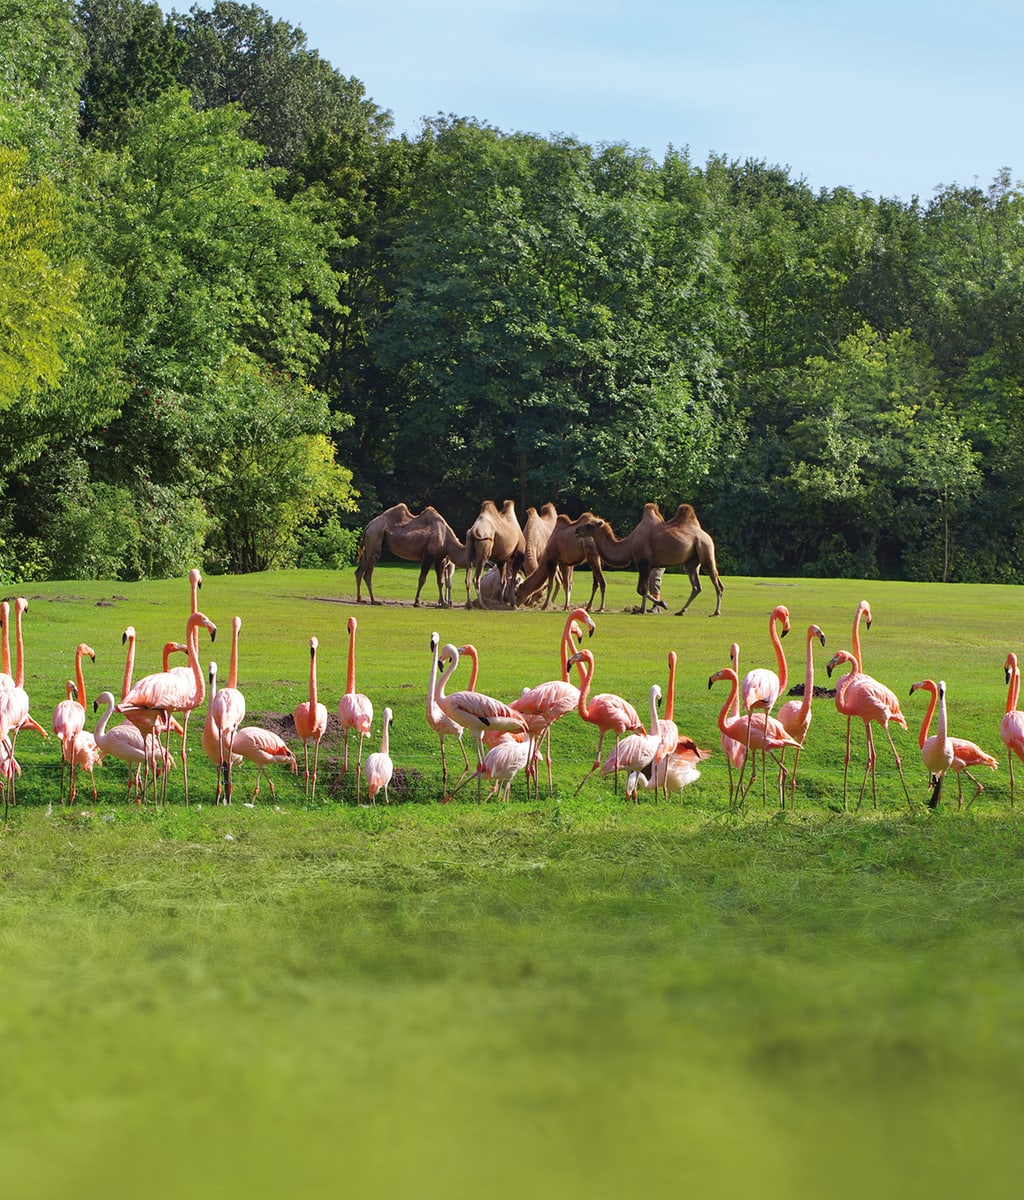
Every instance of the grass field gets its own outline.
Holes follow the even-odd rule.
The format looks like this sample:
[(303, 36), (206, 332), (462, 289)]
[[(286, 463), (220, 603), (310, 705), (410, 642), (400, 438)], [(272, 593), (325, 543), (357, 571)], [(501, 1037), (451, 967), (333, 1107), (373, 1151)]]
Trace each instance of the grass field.
[[(848, 642), (856, 602), (869, 598), (876, 622), (863, 636), (866, 668), (897, 691), (912, 730), (896, 732), (917, 810), (910, 813), (884, 741), (879, 744), (879, 808), (841, 811), (844, 727), (829, 701), (817, 701), (793, 811), (751, 797), (742, 813), (730, 809), (724, 760), (715, 752), (681, 802), (626, 804), (605, 781), (573, 794), (597, 745), (593, 730), (571, 717), (555, 728), (556, 797), (528, 803), (518, 780), (510, 804), (476, 804), (474, 791), (440, 806), (438, 749), (422, 718), (431, 633), (480, 648), (480, 689), (505, 698), (556, 673), (562, 614), (411, 610), (414, 575), (379, 567), (374, 586), (392, 603), (355, 609), (351, 574), (295, 573), (205, 581), (199, 604), (221, 627), (214, 651), (224, 673), (232, 615), (243, 616), (240, 675), (252, 720), (281, 720), (305, 696), (309, 635), (320, 638), (321, 699), (333, 710), (344, 685), (347, 616), (359, 615), (357, 686), (396, 713), (391, 749), (402, 778), (392, 806), (356, 807), (349, 779), (336, 784), (337, 736), (325, 743), (323, 803), (304, 805), (301, 780), (278, 774), (278, 805), (212, 807), (213, 773), (192, 736), (193, 803), (144, 808), (124, 805), (124, 769), (108, 763), (97, 772), (100, 801), (61, 809), (53, 742), (21, 735), (19, 803), (0, 842), (3, 1120), (0, 1185), (10, 1197), (312, 1195), (665, 1196), (692, 1189), (718, 1196), (1015, 1196), (1023, 1157), (1016, 1134), (1024, 1096), (1024, 847), (998, 735), (1006, 651), (1020, 651), (1018, 588), (727, 579), (721, 619), (703, 596), (684, 619), (629, 615), (631, 580), (616, 574), (594, 638), (597, 689), (620, 691), (643, 711), (650, 682), (665, 684), (667, 650), (680, 654), (675, 717), (683, 730), (717, 753), (716, 713), (726, 693), (706, 683), (739, 641), (742, 668), (772, 664), (766, 620), (776, 602), (791, 608), (790, 674), (803, 680), (804, 630), (814, 620), (829, 638), (815, 665)], [(188, 587), (173, 583), (32, 585), (25, 629), (28, 689), (35, 717), (46, 727), (81, 639), (98, 652), (85, 666), (90, 697), (120, 684), (124, 625), (139, 630), (136, 676), (155, 668), (163, 641), (183, 635)], [(952, 729), (996, 754), (1002, 764), (970, 811), (956, 812), (955, 787), (928, 813), (915, 733), (926, 702), (909, 685), (928, 675), (947, 680)], [(863, 769), (863, 733), (855, 734), (855, 784)], [(241, 770), (235, 796), (247, 800), (252, 775)], [(680, 581), (670, 575), (666, 592), (679, 606)]]

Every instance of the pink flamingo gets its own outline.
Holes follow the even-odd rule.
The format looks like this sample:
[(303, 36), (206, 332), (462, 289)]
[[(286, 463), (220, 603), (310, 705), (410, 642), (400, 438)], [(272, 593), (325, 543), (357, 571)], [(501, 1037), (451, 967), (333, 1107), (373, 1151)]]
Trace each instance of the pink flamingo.
[[(777, 718), (789, 734), (803, 747), (812, 717), (811, 706), (814, 686), (813, 651), (813, 643), (816, 637), (825, 647), (825, 636), (817, 625), (810, 624), (807, 631), (805, 680), (801, 700), (789, 700), (778, 710)], [(795, 803), (796, 774), (801, 750), (797, 749), (794, 753), (793, 767), (789, 779), (791, 802)], [(785, 776), (785, 749), (781, 756)]]
[[(721, 746), (726, 758), (729, 775), (729, 802), (731, 807), (734, 794), (733, 768), (738, 769), (740, 782), (747, 755), (747, 747), (744, 743), (731, 737), (722, 731), (720, 735)], [(737, 643), (733, 643), (730, 648), (730, 658), (733, 671), (739, 676), (739, 647)], [(734, 699), (734, 704), (729, 714), (730, 718), (740, 716), (739, 693), (737, 689)]]
[(465, 768), (459, 782), (460, 784), (471, 772), (469, 758), (462, 740), (465, 727), (448, 717), (435, 700), (435, 690), (438, 674), (438, 659), (439, 635), (436, 631), (431, 633), (431, 646), (432, 662), (426, 701), (426, 717), (428, 725), (437, 733), (439, 739), (442, 765), (442, 803), (448, 800), (447, 781), (447, 770), (444, 745), (445, 737), (455, 737), (464, 758)]
[(393, 719), (391, 707), (385, 707), (382, 716), (382, 738), (380, 751), (372, 753), (366, 759), (365, 770), (368, 792), (371, 801), (375, 806), (377, 793), (383, 790), (385, 802), (389, 804), (388, 787), (393, 777), (394, 767), (389, 751), (389, 729)]
[[(314, 636), (309, 641), (310, 655), (309, 699), (299, 704), (295, 709), (293, 715), (297, 733), (303, 744), (306, 797), (315, 802), (315, 791), (317, 779), (319, 744), (326, 732), (328, 724), (328, 711), (325, 705), (318, 701), (316, 658), (319, 640)], [(314, 744), (312, 782), (310, 775), (308, 753), (308, 743), (312, 740)]]
[(661, 744), (661, 736), (658, 730), (659, 720), (657, 706), (662, 697), (660, 685), (652, 684), (649, 691), (651, 733), (632, 733), (618, 741), (612, 751), (601, 766), (601, 773), (603, 777), (614, 773), (617, 782), (619, 770), (630, 772), (640, 771), (656, 761)]
[(218, 731), (220, 747), (216, 799), (218, 803), (223, 792), (230, 803), (233, 788), (232, 771), (233, 741), (245, 715), (246, 705), (244, 696), (237, 687), (239, 634), (242, 622), (240, 616), (234, 616), (232, 623), (232, 643), (227, 686), (220, 689), (210, 697), (208, 712)]
[[(728, 680), (732, 685), (730, 694), (721, 708), (718, 719), (720, 732), (741, 743), (748, 752), (753, 749), (774, 755), (774, 751), (798, 745), (777, 720), (764, 711), (751, 712), (745, 717), (731, 714), (738, 697), (739, 683), (737, 673), (732, 667), (719, 670), (709, 678), (708, 687), (721, 680)], [(745, 794), (737, 785), (742, 805)], [(752, 772), (747, 791), (753, 782), (754, 776)], [(782, 800), (780, 783), (780, 802)]]
[[(221, 731), (215, 717), (215, 700), (218, 693), (217, 679), (219, 670), (217, 662), (210, 660), (207, 670), (209, 685), (206, 716), (201, 739), (202, 747), (207, 757), (217, 770), (218, 780), (215, 803), (219, 803), (222, 797), (220, 782), (222, 767), (222, 744)], [(166, 643), (164, 650), (165, 671), (168, 652), (178, 648), (188, 649), (179, 643)], [(240, 765), (245, 760), (234, 750), (231, 754), (231, 762), (233, 767)]]
[[(788, 682), (788, 670), (785, 656), (780, 639), (788, 634), (790, 627), (789, 611), (785, 605), (777, 605), (772, 612), (769, 621), (769, 636), (776, 654), (777, 672), (767, 668), (754, 668), (746, 673), (741, 684), (742, 704), (749, 718), (755, 710), (770, 714)], [(764, 774), (764, 753), (762, 749), (762, 787), (764, 792), (766, 781)], [(781, 634), (776, 630), (776, 625), (781, 623)]]
[(93, 801), (97, 799), (97, 792), (94, 775), (94, 766), (101, 765), (103, 754), (92, 733), (82, 728), (73, 736), (69, 750), (69, 761), (72, 766), (69, 804), (74, 804), (77, 792), (75, 777), (76, 769), (85, 769), (89, 772)]
[(1004, 668), (1008, 691), (1005, 713), (1001, 720), (1000, 735), (1007, 749), (1010, 777), (1010, 806), (1014, 807), (1014, 784), (1013, 759), (1015, 754), (1024, 763), (1024, 713), (1017, 708), (1020, 690), (1020, 673), (1017, 656), (1011, 652), (1007, 657)]
[(359, 800), (362, 763), (363, 740), (370, 733), (373, 719), (373, 704), (366, 695), (356, 692), (355, 675), (355, 639), (358, 622), (354, 616), (349, 616), (347, 625), (349, 636), (349, 642), (346, 693), (340, 698), (338, 705), (338, 715), (344, 734), (344, 756), (341, 771), (345, 773), (348, 769), (348, 740), (350, 730), (355, 730), (359, 735), (359, 745), (357, 763), (357, 782), (356, 799)]
[(940, 800), (942, 780), (952, 765), (955, 756), (952, 742), (948, 735), (948, 728), (945, 681), (941, 680), (937, 684), (938, 716), (936, 733), (925, 739), (920, 748), (922, 760), (930, 775), (928, 806), (936, 809)]
[(827, 663), (827, 671), (830, 677), (833, 669), (842, 662), (848, 662), (852, 665), (848, 674), (837, 681), (835, 702), (839, 712), (847, 717), (848, 729), (844, 776), (844, 811), (847, 803), (847, 779), (850, 756), (850, 722), (855, 715), (864, 723), (867, 745), (867, 761), (857, 804), (857, 811), (861, 804), (869, 770), (871, 774), (873, 806), (877, 806), (875, 770), (876, 755), (871, 728), (871, 721), (879, 723), (884, 729), (895, 759), (908, 804), (913, 812), (913, 803), (910, 799), (902, 769), (902, 764), (889, 728), (890, 721), (906, 729), (907, 725), (895, 693), (872, 677), (862, 673), (859, 668), (859, 661), (849, 652), (841, 650)]
[(272, 800), (277, 800), (273, 781), (267, 772), (268, 767), (277, 763), (288, 766), (292, 774), (297, 774), (297, 760), (285, 742), (275, 733), (262, 727), (248, 726), (238, 730), (233, 743), (233, 750), (235, 754), (254, 764), (257, 769), (256, 781), (252, 799), (254, 805), (258, 798), (261, 777), (265, 778), (270, 788)]
[[(130, 798), (134, 789), (136, 805), (142, 802), (143, 793), (142, 769), (145, 765), (148, 774), (149, 767), (164, 750), (155, 734), (144, 736), (138, 728), (126, 720), (116, 727), (108, 727), (108, 723), (114, 711), (116, 702), (112, 692), (104, 691), (93, 701), (94, 713), (103, 705), (105, 709), (92, 734), (100, 754), (112, 756), (127, 764), (130, 769), (126, 801)], [(166, 756), (164, 762), (165, 769), (171, 760)]]
[(62, 760), (61, 767), (60, 798), (63, 803), (64, 762), (68, 763), (71, 795), (75, 795), (75, 762), (72, 756), (73, 743), (76, 735), (84, 729), (86, 716), (85, 704), (86, 700), (84, 676), (82, 670), (82, 659), (87, 655), (95, 662), (95, 653), (86, 643), (80, 643), (76, 649), (75, 671), (76, 675), (73, 691), (67, 690), (65, 700), (58, 703), (54, 710), (52, 721), (52, 730), (61, 743)]
[[(577, 708), (579, 700), (579, 689), (569, 681), (568, 658), (576, 650), (576, 641), (582, 640), (582, 629), (579, 623), (582, 619), (591, 636), (595, 629), (594, 621), (584, 609), (578, 608), (569, 614), (564, 626), (560, 647), (562, 678), (545, 682), (526, 690), (509, 706), (526, 716), (531, 739), (538, 754), (544, 744), (550, 796), (553, 792), (553, 778), (550, 735), (553, 724)], [(528, 773), (536, 755), (528, 757), (526, 762)], [(583, 677), (583, 667), (577, 664), (581, 682)], [(539, 775), (536, 780), (539, 792)]]
[[(199, 662), (198, 649), (198, 631), (201, 625), (209, 631), (212, 643), (215, 639), (217, 627), (209, 618), (199, 611), (190, 615), (186, 624), (186, 639), (189, 667), (176, 667), (166, 671), (147, 675), (133, 685), (128, 695), (115, 708), (126, 716), (141, 709), (161, 717), (166, 728), (164, 754), (169, 754), (170, 720), (173, 713), (182, 712), (183, 735), (181, 752), (185, 801), (188, 805), (187, 758), (187, 729), (190, 713), (204, 702), (206, 691), (206, 681)], [(162, 799), (166, 799), (167, 772), (164, 772)]]
[(629, 732), (647, 734), (636, 708), (615, 693), (599, 693), (591, 699), (589, 695), (595, 667), (594, 655), (589, 649), (581, 649), (568, 659), (569, 666), (579, 663), (584, 663), (579, 700), (577, 708), (582, 719), (596, 726), (599, 730), (599, 740), (594, 763), (573, 794), (578, 793), (591, 775), (602, 766), (601, 754), (605, 733), (612, 732), (617, 745), (622, 734)]
[(637, 801), (639, 789), (654, 791), (657, 795), (663, 793), (667, 796), (669, 792), (680, 792), (700, 777), (700, 772), (693, 759), (683, 754), (674, 753), (652, 763), (650, 778), (641, 771), (632, 772), (627, 779), (626, 796)]
[(537, 754), (536, 744), (533, 738), (507, 733), (501, 735), (501, 740), (486, 752), (483, 774), (493, 783), (492, 789), (485, 798), (490, 799), (493, 795), (506, 802), (510, 799), (511, 784), (516, 774), (528, 766)]
[[(966, 774), (976, 786), (975, 794), (967, 804), (968, 809), (984, 787), (969, 770), (970, 766), (986, 766), (993, 770), (998, 768), (998, 761), (971, 741), (950, 736), (954, 757), (951, 765), (957, 777), (958, 787), (958, 810), (963, 807), (962, 775)], [(926, 679), (911, 685), (911, 694), (918, 689), (927, 690), (930, 695), (929, 705), (919, 734), (919, 745), (922, 751), (929, 737), (930, 723), (938, 702), (938, 686), (932, 679)]]
[(29, 696), (23, 686), (24, 676), (24, 650), (20, 616), (27, 608), (27, 600), (20, 596), (14, 604), (17, 630), (17, 666), (14, 676), (10, 672), (10, 658), (8, 636), (9, 603), (5, 601), (0, 607), (4, 623), (3, 634), (3, 671), (0, 675), (0, 743), (5, 745), (3, 776), (9, 785), (9, 794), (5, 789), (5, 823), (8, 803), (16, 803), (16, 779), (21, 773), (15, 757), (15, 745), (19, 731), (25, 728), (33, 729), (46, 738), (47, 734), (41, 725), (29, 715)]
[(484, 769), (486, 755), (483, 738), (485, 733), (492, 732), (528, 733), (526, 718), (501, 701), (482, 693), (469, 689), (446, 695), (445, 687), (457, 668), (460, 660), (460, 652), (453, 644), (447, 644), (441, 652), (440, 661), (445, 664), (435, 684), (435, 702), (447, 716), (473, 733), (476, 750), (478, 778)]

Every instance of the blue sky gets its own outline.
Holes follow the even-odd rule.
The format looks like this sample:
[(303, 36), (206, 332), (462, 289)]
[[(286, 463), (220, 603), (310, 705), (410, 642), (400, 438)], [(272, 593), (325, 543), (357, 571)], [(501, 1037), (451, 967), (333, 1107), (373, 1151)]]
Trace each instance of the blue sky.
[(566, 133), (591, 143), (621, 141), (662, 158), (668, 145), (688, 146), (694, 162), (703, 163), (709, 152), (782, 164), (814, 188), (844, 186), (876, 197), (929, 198), (941, 184), (988, 185), (1002, 166), (1024, 178), (1024, 69), (1024, 7), (1019, 0), (861, 0), (858, 4), (819, 0), (401, 0), (264, 0), (262, 8), (304, 30), (311, 46), (344, 75), (357, 77), (376, 104), (393, 112), (398, 131), (418, 132), (421, 118), (442, 112), (477, 118), (507, 132)]

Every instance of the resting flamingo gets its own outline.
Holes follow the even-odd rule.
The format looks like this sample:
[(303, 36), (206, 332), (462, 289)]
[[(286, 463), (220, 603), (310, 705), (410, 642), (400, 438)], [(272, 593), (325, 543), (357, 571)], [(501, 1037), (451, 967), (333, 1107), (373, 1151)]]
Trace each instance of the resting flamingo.
[(851, 653), (840, 649), (827, 665), (827, 671), (830, 677), (834, 668), (843, 662), (851, 663), (850, 671), (837, 681), (835, 702), (838, 711), (848, 719), (848, 731), (844, 773), (844, 789), (843, 808), (847, 807), (847, 780), (850, 757), (850, 722), (855, 715), (864, 723), (867, 746), (867, 761), (857, 804), (857, 811), (861, 804), (869, 770), (871, 774), (873, 807), (877, 806), (875, 769), (876, 755), (871, 728), (872, 720), (883, 727), (892, 750), (909, 807), (913, 808), (902, 769), (902, 764), (889, 728), (890, 722), (907, 729), (907, 722), (900, 709), (899, 701), (894, 692), (876, 679), (860, 672), (858, 659)]
[[(761, 750), (764, 754), (771, 753), (774, 759), (774, 751), (798, 745), (777, 720), (764, 711), (756, 711), (747, 715), (731, 715), (738, 696), (739, 684), (737, 673), (732, 667), (721, 669), (709, 678), (708, 685), (709, 690), (715, 682), (726, 680), (731, 683), (731, 691), (720, 711), (718, 721), (720, 732), (743, 744), (749, 755), (750, 750)], [(737, 782), (739, 801), (742, 806), (745, 794)], [(747, 789), (752, 785), (754, 776), (752, 772)], [(780, 769), (780, 803), (782, 798)]]
[(459, 665), (460, 651), (452, 644), (447, 644), (441, 652), (440, 661), (445, 664), (435, 684), (435, 702), (447, 716), (473, 733), (476, 750), (478, 776), (484, 771), (486, 754), (483, 739), (486, 732), (528, 733), (526, 717), (497, 699), (471, 689), (446, 695), (445, 687)]
[(599, 740), (594, 763), (573, 794), (577, 794), (589, 778), (602, 764), (601, 754), (605, 735), (609, 732), (613, 733), (617, 745), (622, 734), (631, 732), (643, 734), (647, 732), (635, 708), (626, 700), (614, 693), (600, 693), (590, 699), (590, 689), (594, 674), (595, 662), (593, 653), (587, 649), (581, 649), (568, 659), (569, 666), (579, 663), (584, 663), (578, 707), (578, 712), (582, 719), (596, 726), (599, 730)]
[(297, 774), (297, 761), (293, 753), (281, 737), (274, 732), (258, 726), (246, 726), (238, 730), (233, 742), (233, 752), (255, 765), (257, 769), (256, 780), (251, 803), (246, 806), (251, 807), (258, 799), (261, 777), (265, 778), (269, 784), (272, 800), (277, 800), (273, 781), (267, 772), (268, 767), (275, 764), (280, 764), (288, 767), (292, 774)]
[(223, 791), (230, 803), (233, 786), (232, 772), (233, 742), (245, 714), (246, 706), (244, 695), (237, 687), (238, 667), (238, 647), (240, 630), (242, 622), (238, 615), (232, 619), (232, 642), (229, 669), (228, 684), (210, 697), (208, 709), (219, 736), (218, 780), (216, 798), (218, 803)]
[(447, 770), (444, 743), (446, 737), (455, 737), (464, 758), (465, 768), (459, 782), (467, 778), (471, 771), (468, 755), (462, 740), (465, 727), (452, 719), (440, 708), (435, 698), (435, 691), (438, 674), (438, 659), (439, 635), (436, 631), (431, 633), (431, 649), (432, 661), (426, 700), (426, 721), (438, 736), (440, 746), (442, 769), (442, 803), (449, 799), (447, 787)]
[(354, 616), (349, 616), (347, 624), (349, 640), (346, 691), (339, 700), (337, 709), (339, 721), (344, 732), (344, 749), (341, 773), (348, 771), (348, 745), (349, 733), (352, 729), (359, 734), (356, 799), (359, 800), (362, 765), (363, 740), (371, 731), (373, 716), (373, 706), (369, 697), (356, 691), (355, 674), (355, 644), (357, 621)]
[(1005, 712), (1000, 724), (1000, 735), (1007, 749), (1010, 778), (1010, 806), (1014, 807), (1014, 783), (1013, 760), (1015, 755), (1024, 763), (1024, 713), (1017, 708), (1020, 690), (1020, 671), (1016, 654), (1011, 652), (1006, 658), (1004, 669), (1008, 692)]
[(382, 717), (382, 738), (380, 751), (372, 753), (366, 759), (365, 770), (368, 793), (371, 801), (375, 806), (377, 793), (383, 790), (385, 802), (389, 804), (388, 787), (393, 777), (394, 769), (389, 750), (389, 731), (393, 716), (391, 708), (385, 707)]
[[(310, 657), (309, 698), (296, 707), (293, 714), (297, 734), (302, 741), (304, 754), (305, 792), (306, 798), (315, 803), (315, 791), (317, 779), (319, 745), (328, 727), (328, 712), (326, 706), (318, 700), (316, 657), (318, 646), (318, 640), (314, 635), (309, 642)], [(312, 777), (310, 776), (308, 746), (311, 740), (314, 744)]]
[[(215, 641), (217, 626), (200, 611), (190, 615), (186, 624), (186, 639), (189, 667), (179, 667), (145, 676), (134, 685), (127, 696), (116, 707), (117, 711), (126, 715), (142, 710), (157, 714), (163, 721), (165, 730), (165, 753), (169, 753), (170, 720), (173, 713), (182, 712), (183, 737), (181, 754), (185, 803), (189, 802), (187, 775), (187, 727), (190, 713), (204, 702), (206, 691), (206, 681), (199, 662), (198, 649), (198, 631), (201, 625), (210, 633), (211, 642)], [(166, 799), (167, 771), (163, 779), (162, 799)]]
[[(781, 641), (789, 632), (790, 620), (788, 608), (782, 604), (773, 609), (769, 619), (769, 636), (776, 655), (777, 672), (767, 668), (754, 668), (744, 675), (740, 688), (742, 703), (749, 720), (755, 710), (769, 715), (789, 682), (787, 664)], [(764, 753), (762, 749), (762, 787), (764, 792), (767, 783), (764, 774)], [(781, 624), (781, 633), (775, 627)]]
[[(778, 711), (777, 718), (789, 734), (803, 747), (811, 720), (814, 683), (813, 644), (816, 637), (824, 648), (826, 642), (825, 635), (816, 624), (812, 624), (808, 626), (806, 642), (806, 666), (803, 694), (800, 700), (791, 700), (782, 705)], [(801, 749), (796, 749), (794, 753), (793, 767), (789, 777), (791, 803), (795, 803), (796, 776)], [(785, 785), (785, 749), (781, 757)]]
[[(998, 761), (974, 743), (965, 739), (950, 737), (954, 756), (951, 766), (957, 776), (958, 790), (958, 810), (963, 808), (962, 774), (966, 774), (976, 786), (975, 794), (967, 804), (968, 809), (984, 787), (969, 770), (970, 766), (985, 766), (993, 770), (998, 768)], [(924, 718), (919, 736), (919, 746), (923, 749), (929, 736), (930, 723), (938, 702), (938, 686), (932, 679), (926, 679), (911, 685), (911, 695), (917, 690), (926, 690), (930, 696), (928, 708)]]

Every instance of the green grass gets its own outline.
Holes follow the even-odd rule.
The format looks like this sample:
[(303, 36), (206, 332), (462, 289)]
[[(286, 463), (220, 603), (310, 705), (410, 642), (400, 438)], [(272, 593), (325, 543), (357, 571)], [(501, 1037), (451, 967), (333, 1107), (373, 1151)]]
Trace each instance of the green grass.
[[(278, 774), (278, 806), (212, 808), (213, 774), (193, 739), (193, 806), (126, 807), (118, 764), (97, 771), (100, 803), (60, 809), (53, 745), (22, 734), (20, 802), (0, 843), (2, 1009), (0, 1185), (7, 1196), (547, 1195), (943, 1196), (1016, 1194), (1022, 1156), (1016, 1134), (1024, 1083), (1024, 840), (1009, 797), (998, 723), (1005, 699), (1001, 668), (1019, 612), (1017, 589), (843, 582), (727, 580), (722, 618), (711, 622), (704, 597), (685, 618), (630, 616), (631, 582), (617, 574), (594, 640), (598, 689), (621, 691), (641, 708), (650, 682), (664, 682), (667, 650), (678, 650), (677, 719), (681, 728), (717, 751), (716, 711), (725, 694), (706, 685), (737, 639), (743, 668), (771, 663), (766, 621), (774, 603), (788, 603), (795, 629), (785, 644), (800, 680), (806, 624), (818, 622), (830, 639), (816, 664), (847, 642), (857, 600), (870, 599), (876, 622), (864, 636), (866, 667), (904, 696), (912, 733), (896, 733), (917, 796), (926, 790), (913, 734), (924, 698), (907, 693), (925, 674), (947, 679), (953, 728), (997, 753), (1002, 765), (970, 812), (910, 813), (880, 746), (880, 808), (840, 814), (844, 730), (830, 702), (818, 702), (795, 812), (750, 800), (744, 812), (729, 811), (724, 761), (716, 753), (681, 803), (627, 805), (602, 783), (571, 795), (594, 753), (594, 731), (569, 718), (555, 732), (557, 798), (507, 804), (438, 803), (437, 745), (422, 728), (430, 633), (480, 647), (482, 689), (505, 697), (556, 672), (561, 614), (414, 610), (394, 604), (359, 609), (358, 687), (397, 712), (391, 748), (406, 785), (390, 808), (356, 807), (346, 780), (310, 809), (295, 778)], [(321, 697), (332, 711), (344, 686), (345, 626), (354, 589), (350, 575), (296, 573), (205, 581), (200, 604), (228, 636), (232, 614), (243, 615), (240, 676), (252, 719), (289, 712), (305, 693), (308, 636), (321, 639)], [(83, 637), (98, 653), (85, 667), (91, 697), (120, 682), (123, 626), (139, 630), (138, 675), (155, 667), (159, 644), (182, 634), (188, 587), (178, 584), (32, 586), (25, 628), (32, 712), (45, 725)], [(381, 596), (412, 597), (409, 571), (378, 569)], [(338, 744), (330, 741), (324, 778), (333, 783)]]

